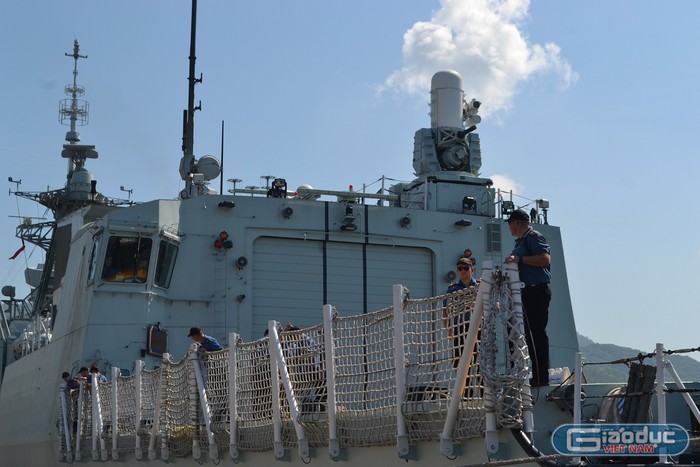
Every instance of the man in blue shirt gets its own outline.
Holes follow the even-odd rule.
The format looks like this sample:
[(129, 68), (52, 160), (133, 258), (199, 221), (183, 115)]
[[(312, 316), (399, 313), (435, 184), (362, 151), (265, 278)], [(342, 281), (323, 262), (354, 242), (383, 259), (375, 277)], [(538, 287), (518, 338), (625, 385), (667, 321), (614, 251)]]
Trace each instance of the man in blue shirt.
[(98, 367), (94, 365), (90, 367), (90, 374), (88, 377), (88, 383), (93, 383), (91, 382), (96, 381), (100, 383), (107, 383), (107, 379), (105, 375), (101, 374)]
[(70, 396), (76, 396), (77, 392), (79, 388), (79, 382), (75, 378), (71, 378), (69, 372), (62, 372), (62, 379), (66, 384), (65, 389), (66, 393)]
[(549, 286), (551, 277), (550, 270), (551, 259), (550, 254), (550, 248), (545, 238), (538, 232), (532, 229), (529, 216), (525, 211), (518, 209), (513, 212), (507, 220), (511, 234), (515, 237), (515, 245), (511, 255), (506, 258), (505, 263), (518, 263), (520, 280), (524, 285), (522, 292), (522, 299), (526, 339), (531, 360), (533, 377), (531, 381), (531, 386), (544, 386), (549, 384), (549, 342), (546, 328), (548, 321), (548, 310), (551, 299), (551, 290)]
[(192, 327), (189, 332), (188, 337), (191, 337), (199, 346), (199, 350), (206, 351), (218, 351), (223, 350), (223, 346), (220, 345), (216, 339), (210, 336), (204, 334), (200, 327)]

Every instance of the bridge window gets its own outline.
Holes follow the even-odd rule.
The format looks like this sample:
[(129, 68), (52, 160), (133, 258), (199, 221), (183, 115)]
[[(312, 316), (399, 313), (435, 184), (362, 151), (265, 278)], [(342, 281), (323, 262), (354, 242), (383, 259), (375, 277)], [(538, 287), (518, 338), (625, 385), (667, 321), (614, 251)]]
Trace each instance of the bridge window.
[(103, 281), (110, 282), (129, 282), (142, 283), (146, 281), (149, 266), (152, 243), (152, 239), (143, 237), (134, 237), (110, 236), (101, 276)]
[(158, 251), (154, 284), (161, 287), (165, 288), (169, 287), (178, 251), (178, 245), (174, 243), (162, 240), (161, 240)]
[(90, 282), (94, 279), (95, 273), (97, 269), (97, 263), (99, 247), (101, 242), (101, 236), (95, 237), (90, 257), (89, 263), (88, 278), (88, 282)]

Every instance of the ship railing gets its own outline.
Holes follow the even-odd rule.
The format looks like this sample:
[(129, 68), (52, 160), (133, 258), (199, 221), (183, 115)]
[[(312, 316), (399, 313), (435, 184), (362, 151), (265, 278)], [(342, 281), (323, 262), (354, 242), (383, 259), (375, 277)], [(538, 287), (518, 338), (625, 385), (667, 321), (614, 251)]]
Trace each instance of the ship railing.
[[(11, 335), (11, 333), (9, 325), (8, 314), (11, 314), (11, 308), (9, 308), (7, 312), (3, 309), (0, 309), (0, 336), (4, 342), (7, 342)], [(10, 300), (8, 307), (12, 307), (12, 303)], [(5, 303), (5, 301), (2, 302)]]
[(23, 299), (10, 298), (2, 301), (7, 307), (0, 315), (0, 336), (4, 341), (8, 341), (16, 337), (16, 330), (13, 334), (13, 329), (17, 329), (19, 323), (25, 325), (31, 318), (31, 293)]
[(236, 462), (242, 451), (272, 451), (276, 459), (284, 458), (286, 449), (296, 448), (300, 457), (307, 462), (311, 448), (327, 447), (329, 457), (338, 460), (342, 449), (363, 446), (395, 445), (399, 456), (407, 459), (410, 446), (425, 441), (439, 441), (443, 455), (453, 457), (453, 443), (483, 435), (487, 426), (487, 450), (494, 449), (494, 430), (524, 426), (532, 432), (528, 414), (532, 404), (527, 385), (527, 353), (522, 334), (522, 313), (518, 309), (517, 272), (499, 270), (485, 263), (481, 286), (427, 299), (410, 299), (407, 288), (395, 285), (393, 306), (362, 315), (342, 316), (331, 304), (323, 307), (323, 323), (302, 329), (285, 329), (275, 321), (268, 322), (268, 337), (245, 343), (235, 334), (228, 335), (229, 348), (215, 352), (190, 351), (187, 357), (176, 362), (166, 353), (159, 368), (147, 371), (142, 360), (136, 362), (134, 375), (121, 376), (115, 367), (110, 382), (94, 384), (92, 391), (80, 391), (76, 412), (61, 425), (66, 458), (70, 453), (66, 427), (76, 422), (71, 438), (76, 460), (82, 454), (105, 460), (110, 446), (112, 460), (129, 451), (140, 460), (147, 449), (149, 459), (168, 460), (171, 456), (219, 459), (225, 451)]
[[(376, 193), (372, 193), (363, 191), (345, 190), (330, 190), (307, 188), (300, 188), (295, 192), (288, 192), (287, 199), (316, 200), (324, 196), (333, 197), (340, 202), (364, 204), (366, 200), (376, 200), (380, 203), (386, 201), (391, 202), (395, 202), (399, 200), (399, 196), (394, 194), (387, 194), (382, 192)], [(269, 196), (269, 189), (258, 187), (249, 187), (245, 188), (238, 188), (227, 190), (234, 195), (248, 195), (252, 197), (265, 197)]]
[(67, 462), (71, 463), (73, 460), (73, 448), (70, 424), (70, 420), (74, 418), (75, 415), (71, 413), (72, 403), (69, 399), (69, 394), (67, 394), (66, 385), (64, 382), (59, 389), (59, 398), (61, 413), (59, 421), (62, 427), (62, 435), (60, 440), (61, 448)]
[[(575, 355), (573, 394), (569, 400), (573, 398), (573, 425), (581, 424), (583, 418), (581, 402), (588, 397), (582, 389), (583, 371), (584, 366), (618, 364), (629, 366), (629, 378), (626, 386), (617, 387), (611, 390), (603, 397), (606, 401), (600, 407), (595, 419), (595, 423), (647, 423), (652, 420), (651, 399), (656, 397), (656, 424), (666, 425), (668, 420), (667, 413), (667, 397), (674, 393), (679, 393), (688, 407), (692, 417), (691, 424), (700, 425), (700, 410), (691, 393), (699, 394), (700, 390), (697, 386), (690, 388), (682, 381), (669, 357), (673, 354), (699, 352), (700, 347), (674, 350), (666, 349), (663, 343), (657, 343), (653, 353), (639, 353), (635, 356), (602, 362), (583, 362), (582, 354), (578, 351)], [(670, 463), (670, 456), (662, 452), (659, 456), (659, 463)], [(666, 387), (667, 376), (671, 376), (669, 382), (675, 383), (675, 388)], [(647, 359), (654, 359), (653, 365), (643, 363)], [(571, 462), (578, 463), (581, 459), (575, 456)]]
[(47, 345), (51, 342), (52, 334), (50, 327), (51, 317), (40, 314), (36, 314), (27, 324), (19, 336), (12, 344), (13, 354), (13, 358), (17, 360)]

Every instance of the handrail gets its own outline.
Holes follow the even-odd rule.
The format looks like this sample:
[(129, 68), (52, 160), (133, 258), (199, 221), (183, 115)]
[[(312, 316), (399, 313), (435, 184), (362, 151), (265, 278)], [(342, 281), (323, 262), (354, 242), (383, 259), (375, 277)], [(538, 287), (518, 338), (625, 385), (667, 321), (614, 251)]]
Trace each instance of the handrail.
[(69, 428), (68, 417), (68, 410), (65, 393), (66, 389), (66, 384), (62, 382), (59, 392), (60, 401), (64, 434), (66, 446), (66, 459), (68, 462), (72, 462), (71, 433)]
[(238, 434), (238, 407), (236, 402), (238, 390), (237, 383), (237, 346), (235, 345), (239, 340), (239, 335), (233, 332), (228, 334), (229, 350), (229, 428), (230, 432), (229, 439), (229, 456), (235, 462), (239, 455), (237, 446)]
[(300, 413), (291, 383), (288, 370), (287, 365), (282, 352), (281, 344), (275, 320), (268, 323), (270, 349), (276, 362), (288, 402), (291, 415), (291, 419), (294, 426), (298, 441), (299, 456), (303, 459), (309, 458), (308, 440), (305, 433), (298, 420)]
[(143, 455), (143, 451), (141, 445), (141, 439), (139, 431), (141, 427), (142, 415), (142, 403), (143, 405), (142, 396), (142, 370), (144, 366), (143, 360), (136, 360), (135, 369), (135, 410), (136, 416), (134, 417), (135, 447), (135, 455), (136, 459), (141, 460)]
[[(101, 460), (106, 461), (107, 459), (107, 455), (105, 441), (102, 436), (103, 424), (100, 400), (99, 387), (99, 381), (93, 376), (91, 385), (92, 405), (92, 459), (96, 461), (100, 458), (99, 454), (101, 451)], [(99, 451), (98, 448), (98, 439), (99, 441)]]
[(405, 400), (406, 390), (406, 378), (403, 330), (404, 326), (404, 304), (405, 290), (402, 285), (396, 284), (393, 285), (394, 351), (397, 407), (396, 406), (397, 429), (397, 446), (399, 458), (406, 459), (409, 452), (408, 434), (405, 417), (401, 408), (401, 402)]
[[(656, 347), (656, 384), (657, 406), (657, 410), (658, 422), (661, 424), (666, 424), (667, 420), (666, 411), (665, 396), (663, 391), (665, 383), (664, 378), (664, 365), (663, 344), (657, 342)], [(666, 454), (666, 448), (661, 448), (661, 453), (659, 456), (659, 463), (664, 464), (668, 462), (668, 457)]]
[[(218, 459), (218, 449), (214, 435), (211, 428), (211, 414), (210, 405), (208, 400), (204, 381), (200, 364), (200, 357), (196, 344), (193, 344), (190, 351), (190, 357), (193, 366), (200, 403), (205, 425), (206, 433), (209, 445), (209, 456), (213, 459)], [(199, 459), (201, 454), (197, 452), (197, 455), (194, 455), (195, 459)], [(193, 444), (195, 441), (193, 438)]]
[(81, 441), (82, 437), (81, 435), (83, 419), (83, 410), (84, 406), (85, 382), (81, 381), (79, 386), (79, 390), (77, 415), (76, 446), (75, 457), (76, 461), (81, 461)]
[(324, 348), (325, 352), (327, 403), (328, 426), (329, 436), (329, 456), (332, 460), (337, 461), (340, 455), (340, 450), (338, 438), (337, 417), (337, 405), (335, 389), (336, 385), (335, 373), (335, 352), (333, 343), (332, 326), (333, 316), (335, 312), (335, 308), (328, 304), (323, 306), (324, 328)]
[(119, 434), (118, 429), (118, 411), (119, 407), (118, 388), (118, 378), (121, 370), (115, 366), (111, 368), (112, 388), (112, 418), (111, 422), (112, 438), (112, 459), (117, 460), (119, 456), (118, 453), (118, 438)]
[[(165, 382), (165, 364), (170, 360), (170, 354), (164, 353), (162, 357), (163, 367), (162, 365), (156, 396), (156, 403), (154, 413), (153, 424), (151, 429), (149, 445), (149, 452), (148, 454), (149, 460), (156, 460), (156, 451), (155, 446), (160, 423), (161, 408), (163, 405), (163, 397)], [(167, 450), (160, 453), (164, 461), (169, 457)]]

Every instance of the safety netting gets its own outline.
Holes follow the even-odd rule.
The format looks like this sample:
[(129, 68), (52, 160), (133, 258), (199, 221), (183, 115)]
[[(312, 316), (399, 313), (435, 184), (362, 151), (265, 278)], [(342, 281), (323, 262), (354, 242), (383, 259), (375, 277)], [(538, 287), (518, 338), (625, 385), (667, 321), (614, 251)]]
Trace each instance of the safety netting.
[(502, 276), (488, 276), (489, 291), (482, 300), (485, 322), (475, 318), (479, 286), (427, 299), (411, 299), (406, 289), (394, 306), (362, 315), (342, 316), (342, 310), (331, 309), (323, 323), (307, 328), (284, 328), (271, 321), (270, 336), (247, 343), (230, 334), (229, 348), (215, 352), (198, 352), (194, 347), (184, 359), (174, 362), (167, 353), (158, 369), (146, 370), (140, 360), (133, 375), (117, 377), (90, 390), (84, 386), (75, 395), (61, 394), (60, 429), (62, 455), (68, 458), (86, 456), (117, 459), (123, 453), (134, 452), (137, 457), (202, 456), (204, 451), (215, 458), (228, 450), (234, 459), (238, 451), (264, 451), (304, 445), (319, 447), (335, 442), (341, 447), (389, 445), (397, 443), (397, 436), (404, 432), (410, 444), (440, 439), (446, 426), (453, 427), (451, 434), (455, 441), (483, 435), (486, 413), (496, 413), (498, 427), (519, 427), (530, 400), (522, 392), (528, 373), (527, 349), (522, 332), (522, 315), (518, 300)]

